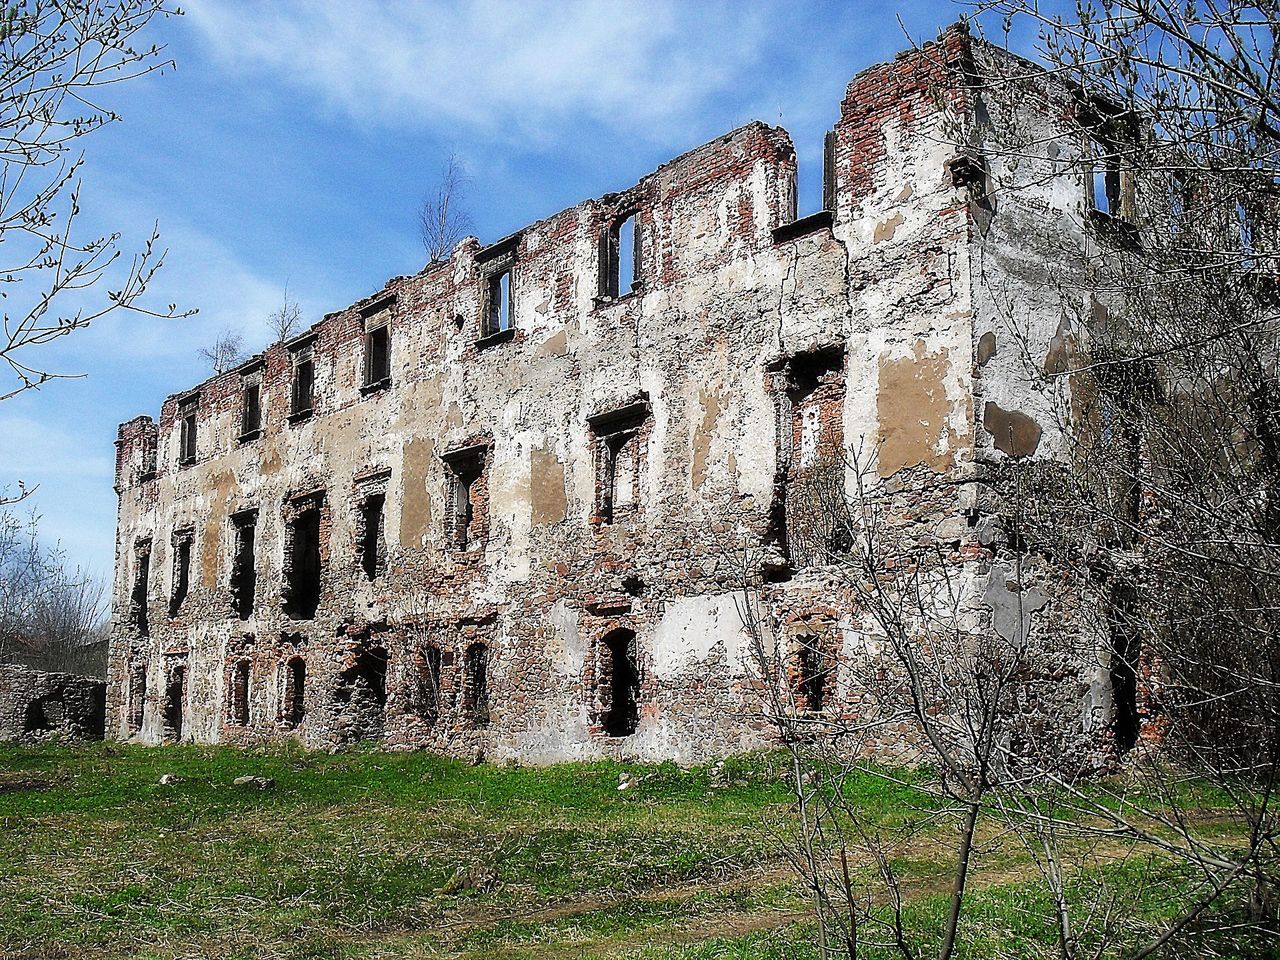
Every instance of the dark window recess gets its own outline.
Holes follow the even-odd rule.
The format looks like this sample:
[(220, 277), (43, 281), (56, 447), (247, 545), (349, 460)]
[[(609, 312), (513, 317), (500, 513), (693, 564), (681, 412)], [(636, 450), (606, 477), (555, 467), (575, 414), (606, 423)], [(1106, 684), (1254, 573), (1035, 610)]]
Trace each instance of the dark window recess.
[(480, 546), (487, 536), (485, 502), (485, 451), (475, 449), (448, 455), (444, 458), (449, 469), (449, 497), (446, 534), (450, 544), (459, 549), (471, 549)]
[(233, 606), (240, 620), (247, 620), (254, 613), (256, 586), (256, 532), (257, 510), (243, 512), (233, 517), (235, 537), (235, 548), (230, 585), (230, 590)]
[(385, 323), (367, 331), (365, 337), (364, 370), (364, 387), (379, 387), (390, 381), (390, 325)]
[(147, 695), (147, 667), (145, 662), (135, 662), (130, 665), (129, 679), (127, 724), (131, 732), (137, 732), (142, 728), (145, 716), (145, 706)]
[(165, 690), (164, 723), (167, 733), (175, 739), (181, 739), (183, 732), (186, 694), (186, 665), (177, 665), (171, 669)]
[(836, 135), (834, 130), (828, 130), (824, 136), (823, 159), (823, 210), (834, 211), (836, 203)]
[(625, 295), (640, 287), (642, 279), (639, 267), (641, 260), (641, 233), (638, 227), (638, 215), (633, 212), (610, 225), (603, 236), (601, 244), (601, 263), (599, 292), (602, 297), (615, 298)]
[(135, 548), (136, 556), (136, 568), (134, 584), (131, 596), (131, 620), (138, 634), (143, 637), (149, 636), (149, 593), (151, 541), (147, 539), (138, 542)]
[(384, 528), (385, 494), (380, 493), (367, 496), (361, 504), (361, 567), (367, 580), (373, 581), (385, 572), (386, 556)]
[(290, 417), (300, 419), (312, 413), (313, 405), (314, 366), (311, 346), (307, 345), (294, 352), (292, 367), (291, 403)]
[(511, 266), (489, 275), (486, 286), (485, 307), (481, 333), (482, 337), (493, 336), (514, 329), (513, 316), (512, 281), (513, 273)]
[(601, 643), (600, 692), (602, 711), (602, 727), (609, 736), (620, 737), (632, 735), (638, 727), (638, 710), (640, 691), (640, 675), (638, 667), (636, 636), (632, 631), (620, 630), (607, 636)]
[(319, 604), (322, 571), (321, 552), (321, 509), (318, 503), (313, 502), (304, 506), (296, 507), (294, 516), (288, 521), (288, 540), (286, 546), (285, 612), (291, 619), (312, 619)]
[(185, 404), (179, 409), (180, 427), (180, 440), (179, 463), (184, 464), (190, 464), (195, 462), (197, 458), (197, 408), (195, 403)]
[(192, 555), (195, 531), (188, 529), (176, 532), (173, 539), (174, 555), (173, 587), (170, 602), (170, 617), (177, 616), (189, 592)]
[(472, 727), (481, 728), (488, 726), (490, 719), (490, 708), (487, 678), (489, 654), (487, 646), (482, 643), (475, 643), (466, 648), (464, 656), (463, 715)]
[(1110, 677), (1113, 707), (1113, 729), (1117, 749), (1125, 753), (1137, 744), (1141, 728), (1141, 720), (1138, 705), (1138, 687), (1140, 647), (1135, 621), (1137, 606), (1136, 592), (1129, 586), (1120, 586), (1114, 591), (1108, 612), (1111, 638)]
[(416, 687), (414, 699), (414, 708), (416, 713), (423, 722), (430, 725), (438, 719), (440, 711), (440, 701), (442, 656), (439, 648), (432, 645), (421, 648), (416, 659)]
[(288, 728), (298, 728), (305, 718), (306, 662), (302, 657), (293, 657), (287, 663), (285, 673), (285, 686), (282, 704), (282, 721)]
[(229, 695), (229, 709), (228, 718), (230, 723), (239, 726), (246, 726), (249, 722), (250, 684), (251, 670), (251, 662), (245, 658), (236, 662), (232, 668)]
[(811, 636), (802, 636), (796, 639), (796, 654), (795, 683), (798, 703), (801, 709), (810, 712), (821, 712), (826, 706), (828, 672), (822, 652), (819, 638)]
[(241, 440), (250, 440), (255, 438), (260, 434), (262, 426), (261, 387), (260, 382), (251, 382), (244, 385), (242, 392), (242, 407)]

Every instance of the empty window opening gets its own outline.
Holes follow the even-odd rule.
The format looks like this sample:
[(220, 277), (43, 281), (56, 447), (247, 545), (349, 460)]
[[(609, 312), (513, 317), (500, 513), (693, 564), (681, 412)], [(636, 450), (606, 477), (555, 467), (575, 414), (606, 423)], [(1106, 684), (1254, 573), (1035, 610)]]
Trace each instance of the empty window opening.
[(485, 644), (476, 642), (467, 647), (464, 654), (463, 713), (464, 717), (471, 726), (478, 728), (486, 727), (490, 720), (490, 708), (488, 688), (488, 669), (489, 651)]
[(361, 503), (361, 536), (360, 540), (361, 564), (366, 580), (374, 581), (385, 572), (386, 557), (385, 538), (385, 494), (380, 493), (367, 496)]
[(250, 718), (249, 706), (250, 696), (251, 662), (247, 659), (240, 659), (233, 665), (229, 693), (229, 705), (228, 718), (230, 723), (239, 726), (247, 726)]
[(262, 425), (261, 386), (259, 375), (245, 381), (242, 388), (241, 421), (241, 434), (239, 438), (243, 441), (252, 440), (260, 434)]
[(419, 650), (416, 659), (416, 687), (414, 699), (414, 710), (421, 720), (428, 725), (432, 724), (438, 719), (440, 711), (442, 679), (441, 675), (442, 663), (441, 651), (438, 646), (430, 645)]
[(318, 499), (310, 498), (292, 505), (293, 516), (288, 520), (288, 536), (286, 546), (285, 612), (291, 619), (313, 619), (319, 604), (322, 574), (321, 535), (321, 504)]
[(197, 401), (187, 401), (179, 407), (180, 429), (180, 439), (179, 460), (180, 464), (190, 464), (195, 462), (197, 458)]
[(45, 733), (61, 728), (65, 717), (65, 707), (60, 695), (51, 694), (36, 699), (29, 703), (25, 712), (23, 728), (25, 733)]
[(641, 497), (641, 468), (647, 432), (648, 408), (643, 404), (635, 404), (623, 410), (591, 418), (589, 422), (594, 438), (597, 476), (595, 519), (602, 524), (610, 524), (639, 505)]
[(834, 211), (836, 204), (836, 134), (833, 128), (824, 134), (823, 153), (822, 210)]
[(292, 357), (291, 418), (302, 418), (310, 414), (313, 408), (314, 363), (311, 344), (307, 344), (294, 351)]
[(170, 616), (177, 616), (189, 592), (192, 556), (194, 540), (194, 530), (186, 529), (175, 532), (173, 539), (174, 557), (173, 585), (170, 603)]
[(822, 652), (820, 638), (807, 635), (798, 637), (795, 642), (795, 670), (794, 682), (797, 704), (805, 712), (820, 712), (824, 710), (827, 702), (829, 669)]
[(490, 275), (487, 281), (486, 292), (486, 306), (482, 336), (489, 336), (514, 329), (513, 316), (512, 278), (514, 273), (510, 266)]
[(364, 386), (369, 387), (382, 386), (390, 381), (390, 324), (384, 320), (376, 326), (371, 326), (367, 331), (365, 337), (364, 370)]
[(256, 582), (256, 532), (257, 510), (237, 514), (232, 518), (235, 535), (235, 547), (230, 586), (232, 602), (239, 619), (246, 620), (252, 616), (255, 604)]
[(127, 722), (130, 732), (137, 732), (143, 727), (145, 706), (147, 695), (147, 672), (146, 663), (136, 662), (130, 665), (128, 693)]
[(171, 670), (165, 690), (164, 723), (167, 733), (176, 739), (180, 739), (183, 733), (186, 693), (186, 665), (177, 665)]
[(448, 482), (447, 537), (450, 544), (456, 548), (467, 550), (477, 548), (483, 544), (487, 536), (487, 483), (485, 473), (486, 449), (473, 447), (444, 456), (449, 471)]
[(1135, 746), (1139, 738), (1141, 723), (1138, 705), (1138, 684), (1140, 647), (1135, 623), (1136, 597), (1132, 587), (1121, 586), (1114, 591), (1109, 611), (1111, 643), (1110, 667), (1109, 671), (1112, 695), (1113, 728), (1117, 750), (1124, 752)]
[(381, 736), (383, 731), (384, 709), (387, 699), (386, 681), (389, 659), (387, 652), (378, 646), (359, 652), (348, 667), (340, 673), (335, 690), (335, 700), (338, 707), (338, 736), (347, 743)]
[(1118, 159), (1113, 156), (1096, 157), (1091, 176), (1091, 196), (1093, 207), (1096, 211), (1113, 216), (1119, 216), (1120, 200), (1120, 177)]
[(638, 728), (640, 688), (640, 674), (638, 666), (636, 635), (630, 630), (617, 630), (603, 639), (600, 646), (598, 695), (601, 709), (601, 726), (610, 737), (622, 737), (632, 735)]
[(602, 240), (601, 261), (600, 296), (614, 298), (625, 295), (639, 288), (641, 279), (639, 268), (640, 258), (640, 233), (638, 227), (638, 215), (633, 212), (609, 226)]
[(285, 683), (281, 714), (283, 723), (290, 728), (298, 728), (305, 718), (306, 668), (306, 661), (301, 657), (293, 657), (287, 662), (285, 672)]
[(137, 482), (142, 483), (155, 478), (157, 471), (158, 437), (154, 430), (144, 435), (142, 442), (142, 450), (141, 461), (137, 477)]
[(138, 634), (143, 637), (149, 636), (149, 585), (150, 573), (151, 539), (139, 540), (135, 546), (136, 562), (134, 585), (131, 595), (131, 620)]
[(852, 541), (852, 518), (844, 492), (845, 456), (843, 437), (843, 406), (845, 391), (844, 354), (836, 350), (794, 357), (782, 389), (778, 393), (777, 437), (781, 487), (776, 491), (773, 507), (774, 522), (784, 521), (783, 528), (776, 531), (775, 542), (786, 551), (786, 559), (796, 568), (833, 562), (833, 558), (847, 550)]

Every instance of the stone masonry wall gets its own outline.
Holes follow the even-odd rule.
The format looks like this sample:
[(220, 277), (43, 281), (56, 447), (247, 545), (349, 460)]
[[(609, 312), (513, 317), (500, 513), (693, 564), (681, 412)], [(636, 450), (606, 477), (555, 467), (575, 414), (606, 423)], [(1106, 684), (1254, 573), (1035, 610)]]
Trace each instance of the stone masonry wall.
[(0, 741), (36, 737), (55, 737), (71, 740), (102, 739), (104, 734), (106, 693), (104, 681), (94, 678), (46, 672), (15, 664), (0, 664)]

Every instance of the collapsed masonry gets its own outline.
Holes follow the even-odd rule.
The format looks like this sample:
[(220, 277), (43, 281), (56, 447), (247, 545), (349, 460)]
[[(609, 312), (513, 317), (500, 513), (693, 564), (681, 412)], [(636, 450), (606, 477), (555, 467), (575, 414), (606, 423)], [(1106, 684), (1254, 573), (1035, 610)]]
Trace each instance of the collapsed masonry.
[[(1014, 165), (997, 143), (958, 144), (953, 130), (987, 108), (966, 84), (997, 53), (953, 27), (936, 43), (864, 72), (852, 81), (826, 143), (825, 210), (796, 220), (796, 154), (785, 131), (755, 122), (675, 159), (627, 190), (577, 205), (484, 248), (476, 240), (233, 370), (165, 401), (158, 424), (145, 416), (121, 425), (117, 447), (118, 531), (108, 717), (114, 736), (243, 743), (294, 736), (315, 747), (362, 741), (545, 761), (611, 755), (694, 759), (765, 744), (770, 737), (740, 606), (744, 589), (767, 606), (791, 668), (797, 711), (857, 715), (879, 647), (822, 566), (841, 534), (812, 503), (852, 488), (845, 451), (870, 451), (899, 532), (954, 546), (979, 594), (978, 616), (990, 631), (1026, 616), (1031, 635), (1053, 623), (1086, 627), (1078, 595), (1046, 589), (1031, 608), (1007, 587), (1011, 567), (977, 482), (989, 465), (1063, 455), (1052, 404), (1022, 366), (1062, 350), (1064, 320), (1048, 283), (1063, 237), (1085, 251), (1096, 198), (1079, 165), (1089, 148), (1051, 112), (1010, 97), (1046, 156)], [(1143, 712), (1141, 685), (1115, 673), (1102, 638), (1096, 656), (1056, 666), (1036, 708), (1067, 737), (1105, 745), (1121, 717), (1136, 731)], [(995, 301), (1022, 303), (1016, 338)], [(874, 747), (893, 751), (909, 733), (888, 729)], [(993, 197), (996, 175), (1021, 187)]]
[(96, 678), (38, 670), (23, 665), (0, 663), (0, 741), (54, 738), (65, 740), (103, 739), (104, 733), (106, 690), (104, 681)]

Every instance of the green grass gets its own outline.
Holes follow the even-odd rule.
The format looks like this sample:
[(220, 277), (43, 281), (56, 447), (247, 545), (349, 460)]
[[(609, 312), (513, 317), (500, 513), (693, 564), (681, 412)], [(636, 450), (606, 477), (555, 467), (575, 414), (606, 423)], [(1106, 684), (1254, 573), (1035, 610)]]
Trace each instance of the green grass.
[[(97, 745), (72, 748), (0, 746), (0, 958), (92, 957), (380, 960), (470, 956), (492, 960), (547, 957), (740, 958), (816, 957), (807, 900), (780, 856), (777, 838), (792, 828), (786, 758), (775, 754), (730, 759), (718, 776), (709, 769), (601, 762), (533, 768), (464, 764), (424, 753), (303, 753), (295, 750)], [(1052, 910), (1024, 852), (1002, 839), (983, 843), (960, 956), (979, 958), (1054, 956)], [(951, 864), (950, 833), (934, 825), (895, 858), (908, 897), (907, 926), (927, 945), (940, 928)], [(1165, 866), (1129, 861), (1106, 865), (1136, 935), (1154, 928), (1190, 880)], [(919, 822), (928, 806), (911, 787), (865, 773), (844, 784), (845, 795), (875, 825)], [(475, 865), (497, 874), (496, 887), (442, 892), (456, 871)], [(233, 779), (248, 774), (274, 778), (275, 788), (235, 787)], [(632, 789), (617, 791), (624, 769), (637, 780)], [(869, 866), (854, 868), (856, 883), (872, 878)]]

